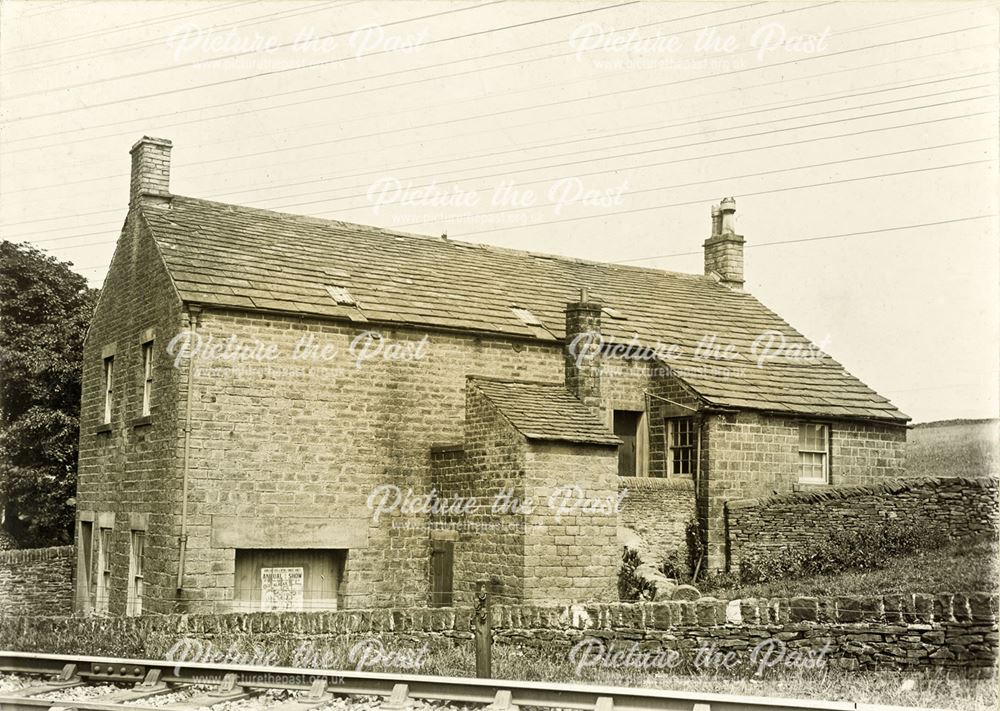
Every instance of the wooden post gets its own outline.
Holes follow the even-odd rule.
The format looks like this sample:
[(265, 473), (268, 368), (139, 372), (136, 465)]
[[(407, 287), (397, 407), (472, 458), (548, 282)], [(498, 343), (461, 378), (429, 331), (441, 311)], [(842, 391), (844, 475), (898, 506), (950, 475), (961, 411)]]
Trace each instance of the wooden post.
[(491, 678), (491, 648), (492, 642), (490, 604), (490, 599), (487, 581), (478, 581), (474, 600), (473, 625), (475, 643), (476, 665), (476, 674), (478, 678)]

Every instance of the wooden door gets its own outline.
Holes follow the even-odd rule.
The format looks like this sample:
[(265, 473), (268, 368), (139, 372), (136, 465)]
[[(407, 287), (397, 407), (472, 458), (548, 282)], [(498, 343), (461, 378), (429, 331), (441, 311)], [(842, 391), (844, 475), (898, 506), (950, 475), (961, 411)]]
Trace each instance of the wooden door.
[(638, 434), (639, 424), (642, 413), (631, 411), (614, 411), (613, 431), (623, 442), (619, 449), (619, 463), (618, 472), (619, 476), (636, 476)]
[(451, 606), (453, 602), (453, 577), (454, 543), (450, 541), (431, 541), (431, 606), (442, 607)]

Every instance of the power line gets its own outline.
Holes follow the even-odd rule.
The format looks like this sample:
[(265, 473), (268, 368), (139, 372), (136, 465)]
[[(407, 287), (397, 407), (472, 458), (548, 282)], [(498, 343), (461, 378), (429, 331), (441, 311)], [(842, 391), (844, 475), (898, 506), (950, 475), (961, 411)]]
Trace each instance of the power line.
[[(945, 225), (977, 220), (994, 218), (999, 216), (995, 213), (985, 215), (922, 223), (871, 230), (835, 234), (761, 243), (746, 243), (744, 248), (756, 248), (827, 240), (866, 235)], [(699, 255), (703, 251), (692, 251), (679, 253), (612, 261), (611, 263), (622, 264), (659, 259)]]
[(150, 20), (146, 19), (122, 25), (117, 25), (111, 28), (84, 33), (12, 48), (7, 53), (18, 52), (81, 40), (103, 35), (119, 33), (124, 30), (156, 24), (170, 20), (183, 19), (218, 11), (232, 7), (252, 4), (261, 0), (246, 2), (242, 0), (229, 3), (194, 12), (188, 12), (168, 15)]
[[(824, 167), (880, 158), (888, 157), (958, 146), (990, 140), (995, 140), (997, 136), (988, 137), (902, 150), (877, 154), (790, 167), (728, 176), (706, 180), (659, 186), (630, 191), (625, 194), (634, 195), (650, 192), (697, 186), (710, 183), (735, 180)], [(499, 210), (455, 216), (451, 219), (460, 220), (469, 217), (478, 217), (509, 213), (529, 209), (541, 209), (550, 207), (550, 205), (537, 205), (532, 208), (525, 208), (520, 206)], [(394, 223), (394, 227), (398, 228), (424, 224), (429, 221), (420, 221), (409, 223)]]
[[(550, 42), (459, 59), (449, 60), (419, 67), (412, 67), (359, 78), (324, 84), (323, 86), (296, 89), (268, 94), (268, 99), (272, 100), (277, 97), (308, 92), (377, 79), (447, 66), (551, 46), (566, 44), (564, 39)], [(545, 61), (575, 54), (576, 50), (566, 53), (511, 62), (449, 74), (441, 75), (394, 84), (366, 89), (361, 91), (264, 107), (264, 110), (275, 108), (285, 108), (363, 93), (403, 87), (431, 81), (453, 78), (495, 69), (521, 65), (535, 61)], [(675, 18), (669, 20), (643, 24), (627, 28), (623, 28), (622, 32), (667, 24), (682, 20), (751, 7), (762, 4), (758, 2)], [(86, 128), (101, 128), (124, 125), (174, 115), (179, 112), (170, 112), (137, 118), (95, 125)], [(72, 133), (78, 135), (80, 128), (76, 128), (63, 131), (45, 133), (34, 136), (8, 140), (7, 144)], [(716, 27), (767, 17), (824, 6), (831, 3), (823, 3), (818, 5), (784, 12), (777, 12), (750, 18), (745, 18), (723, 23), (716, 23)], [(243, 115), (244, 111), (217, 116), (165, 124), (164, 128), (235, 116)], [(246, 103), (246, 98), (194, 109), (194, 111), (219, 108)], [(23, 150), (32, 150), (64, 145), (57, 143)], [(119, 135), (115, 133), (91, 138), (105, 138)], [(313, 125), (329, 125), (328, 121)], [(609, 8), (598, 8), (595, 12)], [(8, 151), (5, 153), (13, 153), (19, 151)]]
[[(174, 64), (170, 66), (134, 72), (121, 75), (54, 87), (8, 96), (8, 99), (16, 99), (91, 86), (98, 84), (173, 71), (187, 67), (206, 64), (205, 60), (194, 60), (190, 62)], [(476, 5), (433, 13), (408, 19), (382, 23), (380, 27), (389, 27), (477, 9), (501, 3), (506, 0), (492, 0)], [(254, 49), (216, 57), (211, 61), (221, 61), (259, 53), (259, 50)], [(314, 38), (319, 41), (350, 35), (358, 30), (357, 28)], [(274, 46), (274, 50), (290, 47), (299, 43), (296, 39), (292, 41)], [(388, 52), (393, 50), (379, 51), (364, 56), (372, 56)], [(343, 58), (337, 61), (347, 61), (356, 57)]]
[[(295, 147), (291, 150), (307, 149), (322, 145), (330, 145), (343, 142), (375, 137), (381, 138), (391, 133), (406, 132), (426, 128), (448, 125), (458, 122), (486, 118), (523, 111), (556, 106), (640, 91), (715, 77), (724, 75), (708, 75), (647, 86), (614, 91), (601, 94), (595, 94), (525, 107), (520, 107), (468, 117), (451, 119), (412, 126), (387, 132), (381, 131), (356, 136), (333, 139)], [(242, 155), (242, 157), (265, 155), (290, 150), (286, 147)], [(16, 189), (8, 192), (19, 192), (38, 189), (40, 187)], [(202, 161), (196, 164), (225, 161), (229, 158)], [(98, 179), (88, 178), (81, 181), (74, 181), (74, 185)], [(792, 60), (788, 62), (784, 62), (768, 66), (778, 66), (803, 60)], [(850, 52), (871, 48), (877, 45), (845, 51)], [(748, 70), (736, 70), (728, 74), (737, 73)], [(942, 34), (965, 31), (958, 30)], [(805, 60), (818, 58), (814, 56)], [(60, 187), (69, 183), (63, 182)], [(750, 70), (758, 69), (753, 66)], [(899, 40), (904, 42), (913, 40)]]
[[(521, 65), (531, 61), (545, 61), (550, 59), (568, 56), (577, 53), (574, 51), (551, 56), (517, 61), (440, 76), (413, 80), (379, 87), (372, 87), (344, 93), (331, 95), (325, 97), (278, 104), (271, 103), (259, 110), (268, 110), (292, 107), (305, 104), (313, 104), (317, 101), (324, 101), (367, 93), (371, 91), (379, 91), (413, 85), (421, 83), (488, 71), (495, 69)], [(417, 68), (411, 68), (358, 79), (347, 80), (324, 86), (305, 89), (298, 89), (272, 94), (268, 97), (272, 101), (274, 97), (317, 90), (324, 88), (349, 84), (402, 73), (409, 73), (451, 64), (485, 58), (556, 44), (562, 44), (564, 40), (520, 49), (510, 50), (484, 55), (474, 58), (461, 59)], [(914, 18), (889, 22), (879, 23), (853, 28), (847, 32), (864, 31), (890, 25), (902, 24), (942, 14), (952, 14), (960, 11), (949, 11), (945, 13), (935, 13)], [(170, 127), (202, 122), (243, 115), (245, 110), (209, 117), (202, 117), (185, 121), (177, 121), (166, 124), (162, 127)], [(720, 26), (760, 19), (774, 15), (781, 15), (790, 12), (812, 9), (832, 3), (823, 3), (821, 4), (784, 12), (777, 12), (750, 18), (744, 18), (724, 23), (719, 23), (715, 26)], [(91, 128), (106, 127), (118, 125), (123, 125), (149, 119), (175, 115), (176, 111), (168, 113), (149, 116), (142, 119), (132, 119), (101, 124)], [(79, 134), (79, 129), (71, 129), (65, 131), (53, 132), (7, 141), (8, 144), (69, 133)], [(684, 19), (689, 19), (699, 15), (693, 15), (671, 20), (626, 28), (624, 31), (650, 26), (665, 24)], [(199, 111), (205, 108), (219, 108), (231, 105), (247, 103), (245, 99), (241, 99), (207, 107), (199, 107)], [(6, 155), (27, 150), (33, 150), (64, 145), (63, 143), (54, 143), (32, 148), (4, 152)], [(641, 87), (636, 90), (643, 90), (647, 88), (659, 88), (666, 85), (657, 84), (647, 87)], [(724, 75), (708, 75), (690, 80), (692, 81)], [(719, 12), (742, 8), (750, 5), (714, 11)], [(119, 134), (105, 134), (97, 138), (117, 136)], [(742, 54), (750, 50), (746, 50), (735, 54)], [(689, 32), (697, 30), (686, 30), (681, 33)], [(848, 51), (859, 51), (863, 48)], [(705, 15), (714, 13), (699, 13)], [(934, 53), (926, 56), (935, 56)], [(778, 65), (766, 65), (769, 67)]]
[[(586, 158), (568, 162), (533, 167), (515, 170), (507, 170), (500, 173), (473, 176), (467, 179), (475, 180), (494, 177), (505, 177), (514, 174), (554, 168), (566, 167), (604, 160), (634, 157), (667, 150), (672, 150), (734, 140), (742, 140), (748, 138), (796, 130), (871, 118), (897, 113), (922, 109), (981, 99), (992, 95), (987, 95), (980, 97), (972, 97), (967, 99), (955, 100), (905, 109), (883, 112), (845, 119), (839, 119), (764, 131), (744, 135), (693, 142), (684, 145), (650, 149), (609, 156)], [(828, 137), (806, 139), (752, 149), (729, 151), (718, 155), (727, 155), (731, 154), (814, 142), (818, 140), (826, 140), (856, 135), (872, 132), (905, 128), (964, 117), (947, 117), (934, 120), (866, 130)], [(803, 117), (799, 116), (748, 124), (743, 126), (723, 128), (707, 131), (701, 131), (669, 137), (671, 139), (701, 135), (714, 132), (735, 130), (741, 128), (750, 128)], [(278, 209), (339, 201), (367, 196), (367, 192), (302, 202), (281, 204), (274, 206)], [(632, 168), (640, 168), (658, 167), (665, 165), (716, 156), (699, 156), (691, 159), (677, 159), (640, 165), (628, 166)], [(57, 227), (48, 229), (23, 233), (17, 236), (25, 236), (65, 230), (70, 228), (64, 227)], [(308, 196), (316, 192), (298, 194), (275, 197), (278, 200)], [(577, 151), (528, 160), (543, 160), (568, 155), (578, 155)], [(610, 169), (581, 174), (576, 177), (583, 177), (610, 172)], [(76, 235), (49, 239), (70, 239), (82, 236), (88, 236), (95, 233), (87, 233), (83, 235)], [(551, 180), (551, 177), (523, 183), (526, 185)], [(510, 166), (506, 163), (478, 167), (478, 169), (504, 166)], [(661, 138), (650, 141), (641, 141), (630, 145), (639, 145), (643, 143), (665, 140)], [(234, 193), (230, 192), (213, 195), (213, 197), (223, 197)], [(804, 116), (828, 114), (832, 112), (818, 112)], [(868, 106), (875, 106), (887, 103), (896, 103), (894, 101), (876, 103)], [(425, 185), (419, 185), (410, 189), (417, 189), (429, 186)], [(346, 190), (364, 186), (351, 186), (342, 189)], [(912, 100), (924, 97), (911, 97), (903, 100)], [(860, 106), (849, 110), (855, 110), (868, 107)], [(419, 176), (411, 179), (419, 179), (428, 176)], [(339, 208), (345, 210), (361, 208)], [(101, 212), (113, 212), (113, 209)], [(481, 192), (481, 189), (472, 192)], [(94, 223), (95, 226), (102, 223)], [(969, 114), (973, 116), (978, 114)]]
[[(664, 124), (658, 122), (654, 125), (627, 131), (618, 131), (598, 136), (593, 136), (586, 134), (582, 137), (576, 137), (568, 140), (524, 146), (474, 155), (456, 154), (441, 160), (408, 165), (407, 168), (427, 167), (433, 165), (449, 164), (457, 160), (461, 161), (484, 158), (515, 153), (522, 153), (526, 150), (532, 150), (597, 140), (603, 140), (656, 130), (661, 130), (682, 125), (686, 125), (692, 121), (678, 123)], [(790, 101), (772, 102), (756, 105), (752, 111), (742, 111), (737, 115), (742, 116), (769, 110), (776, 110), (772, 108), (768, 109), (764, 107), (773, 107), (777, 104), (787, 104), (778, 110), (795, 106), (839, 100), (888, 91), (897, 91), (922, 86), (992, 74), (992, 71), (987, 71), (907, 84), (886, 89), (900, 82), (893, 82), (866, 86), (866, 91), (850, 93), (842, 96), (835, 96), (844, 92), (830, 92), (816, 96), (807, 101)], [(79, 213), (72, 216), (57, 216), (4, 223), (0, 228), (23, 224), (62, 220), (100, 214), (118, 213), (118, 209), (110, 209)], [(326, 178), (315, 178), (268, 187), (263, 189), (271, 190), (322, 182)], [(382, 170), (372, 170), (338, 176), (338, 180), (385, 172)], [(214, 197), (219, 197), (257, 192), (261, 189), (229, 191), (215, 194)], [(733, 116), (716, 114), (707, 116), (700, 116), (695, 122), (699, 122), (703, 120), (716, 120)], [(974, 87), (967, 87), (938, 93), (950, 93), (958, 91), (964, 91), (982, 87), (982, 85)], [(795, 145), (807, 141), (796, 141), (791, 143), (779, 144), (771, 147), (783, 147), (789, 145)], [(896, 100), (901, 101), (912, 100), (928, 96), (928, 94)], [(127, 173), (121, 173), (111, 177), (125, 177)], [(306, 196), (313, 193), (304, 193), (296, 196)], [(103, 176), (93, 180), (103, 180)], [(760, 147), (748, 150), (761, 150)]]
[[(913, 174), (988, 163), (993, 162), (989, 160), (978, 160), (939, 166), (915, 169), (844, 179), (833, 180), (810, 184), (745, 193), (741, 193), (743, 197), (750, 197), (796, 190), (882, 178)], [(461, 236), (467, 236), (490, 233), (502, 230), (524, 229), (565, 222), (573, 222), (590, 219), (615, 217), (626, 214), (630, 214), (668, 208), (705, 203), (709, 198), (702, 198), (696, 200), (650, 206), (595, 215), (591, 215), (532, 223), (524, 225), (514, 225), (498, 228), (465, 233)]]
[[(588, 158), (556, 164), (511, 170), (483, 175), (469, 176), (465, 180), (476, 180), (484, 178), (502, 177), (547, 168), (567, 167), (601, 160), (630, 158), (666, 150), (672, 150), (723, 141), (743, 139), (784, 132), (861, 120), (943, 106), (988, 98), (996, 94), (990, 94), (981, 96), (954, 100), (842, 119), (836, 119), (795, 126), (778, 128), (735, 137), (712, 139), (679, 146), (646, 149), (616, 155), (597, 158)], [(791, 119), (777, 119), (770, 121), (759, 122), (733, 127), (697, 131), (670, 137), (677, 138), (729, 131), (774, 123)], [(367, 196), (367, 192), (301, 203), (286, 204), (278, 207), (297, 207), (305, 205)], [(638, 145), (665, 140), (661, 138), (637, 142), (630, 145)], [(822, 115), (833, 112), (818, 112), (793, 118), (804, 118), (809, 116)], [(546, 157), (551, 158), (577, 154), (575, 151)], [(505, 167), (509, 164), (499, 163), (481, 168)], [(413, 186), (413, 189), (429, 187), (430, 183)], [(411, 179), (421, 179), (435, 176), (419, 176)], [(351, 189), (358, 186), (352, 186), (344, 189)]]
[[(50, 68), (58, 65), (77, 62), (81, 60), (109, 56), (138, 49), (162, 44), (170, 36), (161, 36), (153, 39), (135, 42), (106, 49), (78, 54), (68, 57), (51, 60), (45, 60), (31, 64), (23, 64), (0, 73), (1, 77), (24, 71)], [(342, 2), (333, 2), (322, 5), (311, 4), (304, 8), (296, 8), (287, 11), (268, 13), (251, 18), (247, 21), (238, 24), (228, 23), (213, 25), (203, 28), (198, 28), (202, 33), (227, 27), (235, 29), (248, 27), (279, 18), (285, 18), (314, 13), (336, 7), (338, 11), (348, 6), (361, 2), (361, 0), (347, 0)], [(252, 3), (243, 3), (247, 5)]]
[[(490, 114), (484, 114), (468, 119), (453, 119), (408, 127), (400, 130), (407, 131), (434, 126), (446, 125), (463, 120), (471, 120), (477, 118), (482, 118), (495, 116), (501, 114), (510, 113), (523, 110), (527, 110), (527, 108), (539, 108), (548, 107), (570, 103), (574, 103), (578, 101), (595, 97), (593, 96), (579, 98), (562, 100), (532, 107), (514, 109)], [(387, 132), (377, 132), (348, 138), (333, 139), (328, 141), (323, 141), (296, 147), (296, 150), (308, 148), (314, 148), (321, 145), (328, 145), (350, 140), (358, 140), (362, 138), (369, 138), (374, 136), (383, 137)], [(286, 148), (279, 148), (245, 154), (241, 157), (249, 157), (262, 155), (266, 155), (287, 150)], [(222, 161), (230, 159), (214, 159), (199, 162), (195, 164), (203, 164)], [(41, 189), (37, 186), (32, 188), (24, 188), (7, 192), (21, 192), (27, 190)], [(89, 182), (99, 178), (89, 178), (79, 181), (73, 181), (74, 183)], [(902, 110), (899, 111), (915, 110), (921, 108), (930, 108), (939, 104)], [(668, 84), (684, 82), (689, 80), (679, 80), (679, 82), (668, 82)], [(857, 120), (864, 117), (857, 117), (852, 119), (844, 119), (847, 120)], [(625, 90), (624, 93), (635, 91), (635, 89)], [(610, 95), (618, 94), (623, 92), (610, 92)], [(887, 113), (897, 113), (895, 112), (885, 112), (877, 115), (884, 115)], [(797, 128), (812, 127), (810, 126), (803, 126)], [(68, 184), (64, 182), (59, 187)], [(719, 129), (722, 130), (733, 130), (731, 129)], [(864, 107), (854, 107), (858, 109)]]
[[(73, 107), (11, 119), (8, 121), (21, 121), (68, 113), (85, 109), (90, 109), (187, 92), (198, 89), (215, 87), (322, 66), (356, 59), (356, 57), (344, 57), (295, 67), (276, 69), (247, 76), (234, 78), (146, 94), (123, 100), (114, 100), (92, 104), (82, 107)], [(589, 13), (597, 10), (586, 10), (552, 17), (452, 36), (426, 42), (421, 46), (426, 46), (479, 36), (493, 32), (498, 32)], [(394, 49), (386, 49), (361, 56), (368, 57), (394, 53)], [(615, 7), (637, 4), (640, 0), (629, 0)], [(506, 0), (492, 0), (475, 8), (502, 2)]]
[[(882, 64), (875, 64), (817, 73), (808, 76), (790, 79), (783, 79), (746, 86), (745, 89), (755, 89), (773, 85), (799, 81), (811, 81), (824, 77), (864, 70)], [(124, 177), (127, 173), (112, 174), (112, 175), (91, 177), (72, 181), (63, 181), (57, 185), (41, 185), (12, 192), (20, 192), (24, 190), (41, 190), (49, 188), (63, 188), (68, 185), (75, 185)], [(896, 60), (895, 65), (927, 59), (945, 54), (952, 55), (962, 52), (987, 47), (994, 47), (993, 43), (985, 43), (980, 45), (974, 45), (955, 50), (949, 50)], [(729, 89), (718, 91), (690, 95), (679, 99), (660, 100), (630, 107), (626, 110), (632, 110), (656, 105), (667, 102), (675, 102), (681, 100), (690, 100), (727, 93)], [(211, 177), (259, 170), (258, 166), (250, 166), (245, 168), (205, 174), (202, 177)], [(504, 126), (504, 130), (536, 126), (542, 123), (548, 123), (552, 119), (547, 119), (540, 121), (533, 121)], [(461, 138), (493, 132), (499, 130), (490, 128), (478, 130), (447, 137), (448, 139)], [(608, 113), (617, 113), (622, 109), (616, 108), (584, 113), (576, 116), (590, 117)], [(302, 163), (303, 159), (273, 163), (270, 165), (285, 165), (291, 163)], [(408, 141), (385, 145), (386, 149), (404, 145), (409, 145)], [(352, 155), (366, 151), (353, 151), (339, 156)], [(443, 137), (438, 139), (427, 139), (432, 142), (447, 140)], [(254, 191), (241, 190), (242, 193)], [(197, 165), (200, 163), (196, 162), (189, 165)], [(327, 157), (320, 156), (323, 161)]]
[[(838, 180), (745, 193), (740, 193), (744, 197), (749, 197), (815, 187), (831, 184), (849, 183), (865, 180), (947, 169), (992, 162), (988, 160), (979, 160), (933, 167), (929, 167)], [(619, 211), (609, 214), (591, 215), (572, 218), (563, 218), (556, 220), (465, 233), (466, 236), (498, 231), (505, 229), (521, 229), (530, 227), (589, 219), (610, 217), (624, 214), (703, 203), (709, 198), (702, 198), (695, 200)], [(697, 185), (707, 182), (717, 182), (713, 181), (701, 181), (680, 186), (662, 186), (632, 192), (644, 192)], [(116, 240), (105, 241), (68, 246), (73, 249), (112, 244)], [(798, 170), (850, 161), (833, 161), (813, 166), (803, 166), (787, 170)], [(106, 234), (107, 229), (95, 232), (75, 235), (76, 238)], [(719, 180), (762, 175), (771, 172), (785, 172), (783, 171), (768, 171), (763, 173), (746, 176), (732, 176)], [(502, 210), (489, 213), (479, 213), (471, 216), (489, 215), (513, 211), (511, 210)], [(452, 219), (460, 220), (470, 216), (459, 216)], [(914, 149), (909, 151), (899, 151), (905, 153), (924, 149)], [(14, 235), (14, 240), (26, 235)], [(32, 242), (41, 243), (47, 240), (38, 240)], [(849, 160), (859, 160), (863, 158)]]

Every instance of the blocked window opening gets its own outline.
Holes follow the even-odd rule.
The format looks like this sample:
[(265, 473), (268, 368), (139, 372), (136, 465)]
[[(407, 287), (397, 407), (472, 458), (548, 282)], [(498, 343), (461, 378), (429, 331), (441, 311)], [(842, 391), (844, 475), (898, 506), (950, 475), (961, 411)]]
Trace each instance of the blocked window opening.
[(799, 440), (800, 482), (826, 484), (829, 480), (829, 426), (824, 424), (807, 423), (799, 425)]
[(447, 607), (453, 605), (453, 581), (454, 541), (431, 541), (431, 596), (430, 605), (436, 607)]
[(693, 418), (675, 418), (667, 421), (667, 429), (670, 469), (671, 475), (686, 476), (692, 476), (695, 470), (695, 428)]
[(145, 536), (144, 531), (132, 530), (130, 538), (130, 549), (129, 572), (126, 609), (126, 614), (130, 616), (137, 616), (142, 614), (142, 607), (144, 579), (143, 574), (143, 559)]
[(348, 551), (343, 549), (237, 549), (235, 553), (235, 567), (233, 605), (235, 612), (264, 612), (337, 610), (342, 604), (342, 583)]

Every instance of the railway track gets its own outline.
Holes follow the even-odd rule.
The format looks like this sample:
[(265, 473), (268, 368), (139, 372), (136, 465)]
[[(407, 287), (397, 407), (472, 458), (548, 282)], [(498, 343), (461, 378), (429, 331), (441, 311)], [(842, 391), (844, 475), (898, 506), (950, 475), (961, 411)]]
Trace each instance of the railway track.
[(596, 711), (643, 711), (652, 709), (668, 711), (860, 711), (902, 708), (835, 702), (676, 692), (658, 690), (503, 680), (331, 671), (294, 668), (209, 664), (11, 652), (0, 651), (0, 711), (124, 711), (189, 711), (209, 709), (213, 711), (296, 711), (361, 708), (401, 711), (414, 707), (477, 708), (487, 711), (513, 711), (531, 709), (586, 709)]

